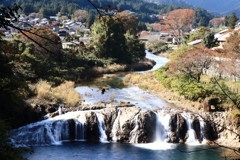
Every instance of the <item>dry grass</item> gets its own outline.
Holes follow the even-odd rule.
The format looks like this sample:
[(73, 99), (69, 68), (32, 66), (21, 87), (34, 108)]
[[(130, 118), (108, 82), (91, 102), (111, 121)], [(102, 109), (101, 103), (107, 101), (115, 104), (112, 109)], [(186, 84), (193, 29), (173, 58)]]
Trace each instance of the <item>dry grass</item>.
[[(235, 81), (225, 79), (224, 82), (230, 89), (232, 91), (238, 93), (240, 93), (240, 81), (234, 82)], [(210, 82), (211, 76), (206, 75), (202, 75), (201, 78), (201, 82), (206, 82), (206, 83)]]
[(74, 86), (74, 82), (67, 81), (56, 87), (52, 87), (48, 82), (40, 80), (35, 86), (35, 88), (37, 96), (38, 99), (42, 99), (56, 102), (57, 103), (63, 103), (67, 106), (69, 107), (73, 107), (77, 105), (80, 102), (81, 98), (79, 93), (75, 90)]
[(113, 64), (103, 67), (94, 67), (88, 70), (87, 73), (88, 75), (93, 76), (105, 74), (107, 74), (119, 72), (132, 71), (130, 70), (139, 71), (150, 69), (155, 65), (155, 62), (151, 60), (145, 59), (138, 62), (131, 64)]

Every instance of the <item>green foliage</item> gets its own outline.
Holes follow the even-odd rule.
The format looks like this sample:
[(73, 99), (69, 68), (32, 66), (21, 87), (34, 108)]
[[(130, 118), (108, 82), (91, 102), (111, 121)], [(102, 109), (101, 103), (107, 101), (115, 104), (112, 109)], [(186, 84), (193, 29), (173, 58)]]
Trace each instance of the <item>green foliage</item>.
[(205, 27), (208, 26), (209, 22), (213, 17), (214, 19), (214, 15), (209, 12), (205, 9), (196, 7), (197, 8), (194, 8), (195, 13), (196, 17), (196, 23), (199, 27), (201, 26)]
[(151, 43), (150, 41), (148, 45), (147, 43), (146, 49), (151, 50), (151, 52), (153, 52), (155, 54), (162, 53), (168, 51), (170, 48), (167, 46), (169, 45), (163, 42), (153, 42)]
[(7, 132), (10, 128), (8, 126), (4, 121), (0, 119), (0, 143), (1, 141), (0, 150), (0, 159), (3, 160), (23, 160), (23, 159), (20, 155), (25, 152), (33, 153), (31, 152), (34, 152), (30, 149), (24, 148), (15, 148), (10, 145), (8, 141), (9, 137), (9, 134), (8, 136)]
[(200, 19), (198, 25), (199, 27), (203, 27), (201, 26), (205, 27), (209, 25), (208, 24), (205, 18), (203, 17), (201, 18)]
[[(131, 29), (128, 29), (128, 27), (124, 27), (124, 23), (122, 21), (121, 16), (116, 18), (110, 17), (103, 17), (102, 19), (95, 21), (91, 29), (93, 38), (90, 44), (90, 47), (94, 48), (94, 54), (99, 58), (110, 58), (115, 60), (116, 62), (121, 63), (131, 63), (135, 61), (137, 61), (145, 57), (144, 45), (131, 33)], [(132, 27), (134, 26), (129, 26)]]
[(95, 18), (95, 16), (94, 12), (90, 11), (88, 14), (88, 16), (86, 18), (86, 27), (89, 28), (91, 27), (94, 22)]
[(217, 44), (217, 39), (214, 38), (214, 33), (210, 32), (211, 33), (206, 33), (203, 38), (202, 41), (203, 45), (208, 48), (211, 48), (216, 46)]
[(168, 65), (166, 65), (160, 68), (155, 72), (156, 74), (156, 78), (162, 83), (164, 87), (169, 88), (171, 88), (171, 84), (172, 78), (167, 76), (167, 72), (169, 68), (168, 69)]
[(196, 80), (189, 77), (182, 76), (175, 79), (171, 82), (171, 88), (176, 91), (181, 95), (182, 95), (187, 99), (195, 101), (199, 100), (203, 100), (204, 98), (208, 97), (212, 94), (214, 89), (211, 85), (207, 85), (200, 83), (199, 84)]
[[(52, 1), (46, 0), (39, 1), (33, 0), (8, 0), (5, 2), (4, 0), (4, 6), (15, 2), (22, 7), (22, 13), (27, 15), (34, 12), (37, 13), (41, 12), (41, 15), (46, 17), (56, 15), (63, 15), (72, 16), (74, 12), (80, 8), (87, 10), (93, 10), (93, 6), (89, 2), (85, 0), (71, 0), (71, 3), (67, 0), (50, 0)], [(154, 3), (148, 3), (141, 0), (136, 1), (132, 1), (118, 0), (120, 1), (112, 0), (100, 0), (102, 1), (95, 0), (90, 1), (96, 5), (96, 6), (101, 7), (105, 9), (103, 4), (108, 5), (115, 6), (120, 10), (130, 10), (135, 13), (135, 14), (141, 22), (152, 23), (159, 21), (159, 18), (156, 16), (152, 16), (153, 14), (157, 15), (160, 14), (164, 14), (176, 9), (185, 8), (187, 6), (182, 6), (172, 5), (168, 4), (158, 5)], [(209, 21), (214, 16), (202, 8), (194, 8), (196, 15), (197, 19), (196, 20), (196, 24), (198, 24), (201, 18), (205, 18), (207, 25)]]
[(171, 89), (182, 95), (187, 99), (195, 101), (204, 99), (204, 98), (209, 96), (213, 93), (214, 89), (215, 88), (211, 85), (207, 85), (202, 83), (198, 83), (196, 80), (189, 77), (183, 75), (177, 76), (171, 76), (167, 73), (168, 71), (168, 67), (166, 66), (164, 67), (162, 67), (156, 71), (156, 77), (164, 86), (165, 87)]
[(192, 46), (189, 46), (185, 44), (183, 44), (179, 46), (178, 49), (174, 50), (173, 49), (173, 53), (172, 51), (169, 57), (171, 60), (175, 60), (176, 59), (187, 52), (188, 50), (189, 52), (192, 48)]
[(126, 44), (127, 48), (127, 52), (130, 56), (131, 61), (129, 62), (137, 62), (142, 59), (145, 58), (146, 55), (145, 50), (144, 44), (141, 42), (139, 40), (135, 35), (131, 34), (129, 33), (131, 32), (127, 32), (125, 35), (127, 41)]
[(234, 11), (228, 19), (228, 28), (230, 29), (234, 29), (237, 21), (238, 21), (238, 19), (235, 13)]
[(185, 39), (186, 43), (196, 40), (201, 39), (205, 36), (203, 35), (205, 35), (211, 32), (211, 30), (207, 27), (200, 27), (199, 29), (192, 33), (185, 36)]

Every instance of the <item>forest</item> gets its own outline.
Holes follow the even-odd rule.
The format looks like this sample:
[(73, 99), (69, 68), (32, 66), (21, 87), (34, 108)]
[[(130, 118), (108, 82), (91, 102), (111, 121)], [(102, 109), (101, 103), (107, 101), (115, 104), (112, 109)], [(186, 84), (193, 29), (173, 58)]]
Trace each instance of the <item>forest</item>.
[[(60, 0), (62, 1), (54, 0), (44, 0), (40, 1), (36, 0), (2, 0), (2, 5), (4, 6), (15, 3), (21, 6), (22, 10), (21, 11), (23, 14), (28, 15), (33, 12), (40, 13), (42, 17), (46, 17), (58, 15), (66, 15), (70, 18), (76, 10), (80, 9), (96, 12), (93, 6), (86, 0), (81, 1), (79, 0)], [(140, 22), (150, 23), (159, 22), (159, 19), (155, 16), (151, 15), (160, 15), (169, 12), (173, 10), (182, 8), (186, 8), (186, 6), (168, 5), (159, 5), (152, 3), (148, 3), (141, 0), (136, 0), (128, 1), (122, 0), (118, 1), (114, 0), (106, 0), (100, 1), (94, 0), (90, 2), (93, 2), (97, 7), (105, 9), (109, 6), (113, 8), (117, 7), (120, 10), (129, 10), (136, 13), (135, 14), (138, 18)], [(204, 9), (195, 7), (194, 9), (196, 13), (196, 24), (199, 24), (199, 22), (204, 20), (206, 26), (211, 19), (216, 16)]]

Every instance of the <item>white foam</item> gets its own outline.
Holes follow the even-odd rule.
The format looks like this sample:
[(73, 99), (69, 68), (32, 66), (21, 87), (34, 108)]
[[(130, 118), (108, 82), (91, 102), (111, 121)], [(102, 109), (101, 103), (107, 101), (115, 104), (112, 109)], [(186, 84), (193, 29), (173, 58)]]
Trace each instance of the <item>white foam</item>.
[(153, 150), (171, 150), (176, 148), (178, 146), (175, 144), (169, 143), (159, 142), (155, 142), (153, 143), (137, 144), (132, 144), (135, 146), (141, 148)]

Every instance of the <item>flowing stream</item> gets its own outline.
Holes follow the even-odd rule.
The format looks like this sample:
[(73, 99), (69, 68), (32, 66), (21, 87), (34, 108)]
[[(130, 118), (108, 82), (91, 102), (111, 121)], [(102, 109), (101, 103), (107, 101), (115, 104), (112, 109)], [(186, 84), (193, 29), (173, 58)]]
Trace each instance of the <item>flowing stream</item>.
[[(30, 160), (62, 160), (95, 159), (103, 160), (108, 159), (136, 159), (134, 160), (146, 159), (153, 160), (158, 159), (197, 160), (207, 160), (222, 159), (221, 154), (222, 150), (214, 148), (204, 145), (205, 140), (203, 134), (204, 123), (200, 117), (195, 116), (200, 123), (198, 138), (193, 127), (193, 119), (190, 114), (184, 113), (176, 114), (176, 121), (180, 121), (182, 116), (187, 124), (187, 139), (185, 145), (169, 143), (173, 128), (172, 120), (172, 114), (163, 110), (158, 109), (169, 108), (170, 104), (161, 99), (142, 90), (137, 87), (128, 86), (121, 88), (109, 87), (103, 95), (101, 89), (96, 84), (92, 83), (85, 86), (76, 87), (76, 90), (82, 95), (85, 104), (90, 104), (101, 101), (105, 103), (110, 103), (114, 98), (114, 103), (129, 102), (139, 107), (140, 111), (132, 119), (133, 128), (129, 135), (129, 144), (121, 143), (116, 143), (119, 139), (119, 129), (124, 121), (121, 118), (122, 109), (117, 109), (116, 117), (112, 125), (111, 133), (112, 139), (110, 142), (106, 133), (107, 127), (101, 110), (69, 112), (46, 120), (27, 125), (13, 131), (14, 133), (11, 142), (17, 146), (33, 146), (35, 153), (22, 155)], [(142, 113), (147, 110), (153, 110), (156, 117), (155, 127), (155, 137), (153, 143), (138, 143), (140, 130), (143, 125), (140, 120)], [(87, 118), (89, 114), (96, 116), (97, 125), (99, 138), (98, 142), (86, 141), (86, 128)], [(155, 70), (169, 61), (166, 58), (157, 56), (147, 52), (146, 58), (155, 60), (156, 64), (150, 71)], [(174, 129), (179, 130), (181, 126), (176, 125)], [(93, 125), (90, 130), (94, 129)]]

